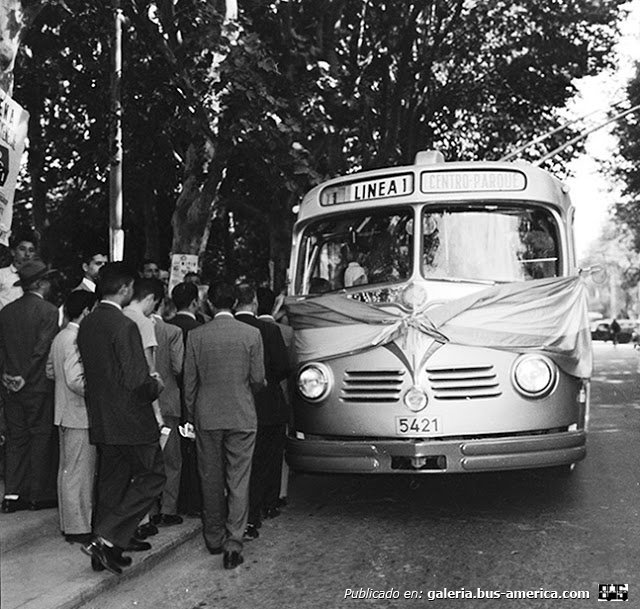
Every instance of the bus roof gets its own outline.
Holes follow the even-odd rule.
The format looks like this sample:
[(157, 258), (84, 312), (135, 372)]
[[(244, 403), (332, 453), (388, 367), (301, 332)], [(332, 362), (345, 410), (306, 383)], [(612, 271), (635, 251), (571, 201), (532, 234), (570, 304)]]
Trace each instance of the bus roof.
[(522, 161), (511, 162), (487, 161), (461, 162), (434, 162), (433, 156), (428, 155), (430, 162), (421, 164), (419, 152), (417, 164), (365, 171), (334, 178), (315, 187), (304, 197), (299, 210), (298, 221), (319, 215), (366, 208), (423, 203), (467, 203), (475, 200), (536, 201), (554, 206), (564, 215), (571, 207), (568, 190), (561, 181), (542, 169)]

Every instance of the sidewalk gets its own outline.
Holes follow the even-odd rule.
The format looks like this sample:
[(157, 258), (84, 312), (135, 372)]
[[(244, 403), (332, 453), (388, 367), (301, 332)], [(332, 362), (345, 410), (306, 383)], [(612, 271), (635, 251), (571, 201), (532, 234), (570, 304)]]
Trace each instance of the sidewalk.
[[(3, 609), (74, 609), (107, 590), (148, 570), (172, 550), (199, 533), (201, 527), (200, 518), (185, 518), (183, 525), (160, 528), (159, 533), (148, 539), (152, 546), (149, 552), (131, 553), (133, 564), (124, 570), (123, 575), (117, 576), (105, 571), (96, 573), (91, 568), (89, 558), (81, 552), (80, 545), (67, 543), (60, 532), (57, 508), (38, 511), (22, 511), (9, 514), (0, 514), (0, 603)], [(4, 492), (4, 485), (0, 480), (0, 494)]]

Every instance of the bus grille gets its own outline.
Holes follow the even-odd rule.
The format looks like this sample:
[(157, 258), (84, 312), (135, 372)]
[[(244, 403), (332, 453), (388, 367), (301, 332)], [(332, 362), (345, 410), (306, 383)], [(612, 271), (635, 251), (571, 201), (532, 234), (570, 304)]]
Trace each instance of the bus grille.
[(395, 370), (346, 370), (344, 376), (340, 398), (346, 402), (394, 403), (400, 399), (404, 370), (397, 369)]
[(475, 366), (431, 368), (427, 368), (427, 374), (435, 400), (449, 400), (472, 399), (495, 397), (501, 395), (500, 386), (493, 365)]

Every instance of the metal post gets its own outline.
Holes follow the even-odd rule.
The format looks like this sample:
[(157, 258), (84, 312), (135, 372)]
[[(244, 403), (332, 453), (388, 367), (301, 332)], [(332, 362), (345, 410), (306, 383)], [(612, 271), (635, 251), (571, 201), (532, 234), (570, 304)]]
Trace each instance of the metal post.
[(114, 35), (111, 54), (112, 62), (111, 87), (111, 124), (110, 143), (111, 147), (109, 179), (109, 202), (110, 206), (109, 247), (111, 261), (122, 261), (124, 253), (124, 232), (122, 228), (123, 204), (122, 181), (122, 115), (121, 92), (122, 66), (122, 12), (120, 0), (112, 0), (114, 16)]

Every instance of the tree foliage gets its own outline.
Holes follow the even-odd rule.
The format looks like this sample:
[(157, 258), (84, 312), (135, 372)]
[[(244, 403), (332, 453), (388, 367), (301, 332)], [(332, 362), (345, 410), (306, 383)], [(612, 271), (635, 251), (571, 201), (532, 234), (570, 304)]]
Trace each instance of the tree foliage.
[[(499, 0), (485, 3), (472, 0), (425, 0), (413, 2), (326, 0), (241, 1), (238, 21), (225, 22), (223, 0), (122, 0), (127, 20), (125, 29), (124, 108), (125, 225), (128, 258), (154, 256), (165, 262), (170, 251), (203, 253), (206, 269), (216, 277), (267, 279), (270, 259), (279, 285), (287, 265), (292, 206), (314, 183), (341, 173), (411, 161), (417, 150), (436, 147), (453, 159), (496, 159), (516, 145), (558, 124), (557, 112), (574, 93), (573, 80), (608, 66), (621, 0)], [(20, 221), (36, 223), (59, 267), (76, 263), (73, 254), (107, 238), (108, 198), (109, 51), (113, 18), (107, 4), (67, 0), (65, 6), (51, 4), (41, 13), (26, 37), (16, 70), (16, 97), (31, 113), (29, 171), (18, 204)]]
[[(616, 125), (615, 131), (619, 141), (618, 158), (613, 172), (623, 183), (623, 200), (616, 204), (614, 210), (615, 217), (618, 223), (631, 234), (635, 251), (640, 253), (640, 112), (636, 112), (629, 115), (622, 121)], [(640, 64), (636, 64), (635, 74), (627, 86), (627, 94), (629, 107), (640, 104)]]

